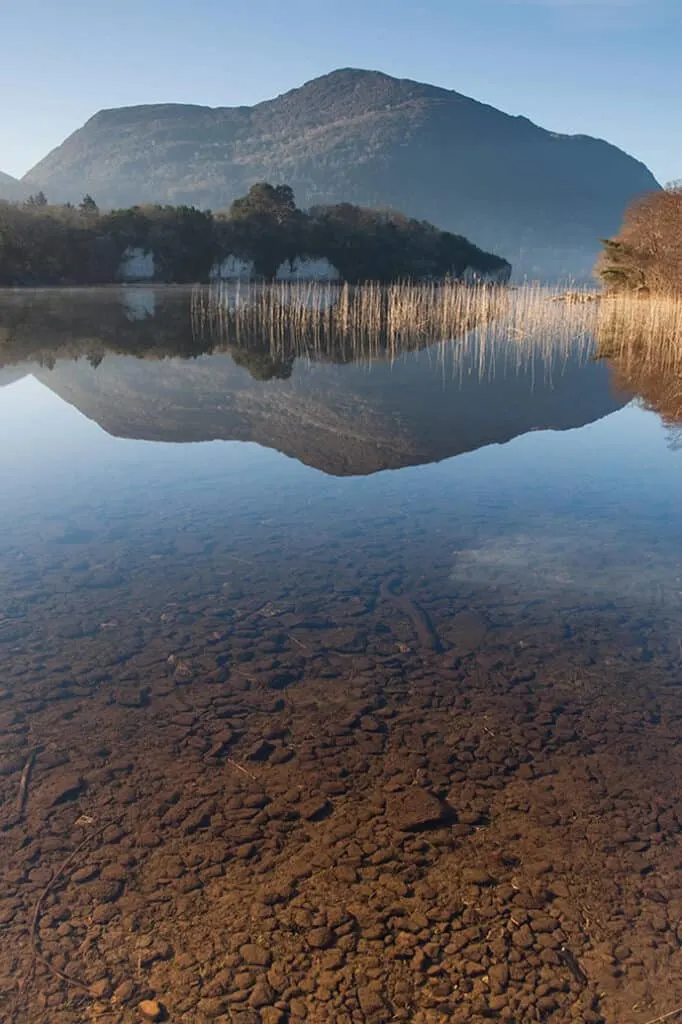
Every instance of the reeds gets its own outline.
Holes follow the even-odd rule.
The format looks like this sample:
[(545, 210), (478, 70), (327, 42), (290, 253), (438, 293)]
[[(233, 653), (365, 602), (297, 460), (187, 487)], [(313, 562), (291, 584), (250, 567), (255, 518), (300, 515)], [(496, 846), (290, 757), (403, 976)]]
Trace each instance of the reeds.
[(365, 363), (393, 361), (426, 349), (448, 378), (474, 373), (480, 378), (501, 373), (525, 372), (551, 382), (571, 360), (583, 363), (601, 357), (611, 360), (626, 390), (628, 379), (665, 375), (668, 388), (682, 375), (682, 299), (664, 296), (641, 298), (631, 294), (607, 295), (593, 290), (565, 291), (537, 286), (514, 288), (464, 285), (459, 283), (353, 287), (330, 284), (288, 284), (220, 286), (195, 290), (192, 296), (192, 330), (214, 350), (229, 349), (240, 364), (249, 365), (256, 354), (273, 368), (293, 365), (294, 360)]
[(619, 297), (605, 301), (601, 310), (597, 334), (598, 346), (595, 355), (608, 361), (613, 371), (615, 384), (620, 389), (638, 395), (645, 406), (656, 411), (669, 425), (682, 423), (682, 296), (655, 296), (641, 299)]
[[(258, 364), (263, 372), (290, 370), (296, 359), (357, 363), (392, 362), (428, 348), (428, 358), (442, 360), (448, 371), (490, 373), (501, 368), (527, 367), (530, 360), (541, 356), (545, 368), (560, 367), (567, 357), (607, 357), (627, 375), (629, 364), (640, 373), (648, 366), (652, 372), (682, 375), (682, 296), (606, 294), (593, 290), (566, 291), (540, 287), (468, 286), (459, 282), (356, 286), (312, 283), (222, 284), (190, 290), (158, 289), (156, 314), (139, 322), (121, 318), (118, 295), (107, 291), (50, 293), (37, 305), (33, 291), (22, 305), (14, 294), (0, 328), (0, 365), (35, 357), (35, 341), (43, 332), (51, 339), (44, 357), (53, 360), (59, 355), (93, 355), (99, 358), (108, 350), (133, 352), (138, 356), (206, 353), (228, 350), (245, 365)], [(29, 330), (31, 347), (18, 343)], [(187, 337), (188, 315), (192, 337)]]
[(241, 285), (222, 284), (193, 290), (192, 299), (192, 324), (196, 337), (209, 338), (216, 347), (257, 345), (275, 357), (329, 358), (338, 361), (388, 359), (438, 343), (473, 339), (481, 351), (491, 344), (517, 346), (520, 350), (580, 344), (587, 347), (607, 344), (619, 353), (623, 348), (643, 346), (653, 354), (663, 347), (674, 350), (674, 358), (682, 357), (682, 297), (654, 296), (642, 298), (632, 294), (605, 295), (588, 289), (568, 292), (542, 287), (467, 286), (457, 282), (448, 283), (351, 286), (312, 282), (307, 284)]
[(659, 366), (663, 360), (672, 367), (682, 364), (682, 295), (653, 295), (640, 298), (635, 295), (623, 293), (604, 298), (599, 304), (596, 332), (603, 354), (621, 357), (629, 355), (640, 360), (644, 358), (653, 359)]
[(222, 285), (196, 289), (192, 297), (192, 322), (196, 335), (208, 335), (217, 343), (247, 345), (250, 339), (269, 346), (273, 353), (315, 354), (318, 358), (321, 353), (378, 355), (395, 354), (434, 343), (460, 338), (473, 330), (504, 324), (512, 335), (523, 336), (531, 325), (554, 331), (563, 318), (547, 301), (544, 289), (526, 288), (514, 291), (501, 287), (469, 287), (458, 283), (384, 286), (373, 284), (355, 287), (321, 283), (299, 284), (284, 283), (272, 285)]

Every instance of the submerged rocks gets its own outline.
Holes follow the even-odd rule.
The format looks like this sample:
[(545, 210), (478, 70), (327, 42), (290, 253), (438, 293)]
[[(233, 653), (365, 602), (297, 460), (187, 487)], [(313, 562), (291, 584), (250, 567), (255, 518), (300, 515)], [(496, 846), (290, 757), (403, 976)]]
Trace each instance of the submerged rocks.
[(306, 936), (306, 940), (309, 947), (315, 950), (323, 950), (328, 948), (334, 943), (334, 934), (331, 929), (325, 926), (310, 929)]
[(462, 875), (462, 879), (465, 884), (477, 886), (488, 886), (494, 883), (492, 876), (485, 869), (474, 867), (464, 868)]
[(85, 790), (85, 783), (82, 777), (75, 773), (55, 771), (40, 788), (40, 797), (45, 800), (48, 806), (54, 807), (77, 798)]
[(508, 965), (505, 963), (492, 964), (488, 969), (488, 977), (491, 993), (494, 995), (499, 995), (505, 991), (509, 983), (510, 974)]
[(254, 986), (249, 997), (249, 1005), (256, 1010), (272, 1004), (276, 997), (274, 992), (267, 980), (268, 979), (262, 978)]
[(163, 1006), (159, 1001), (152, 999), (146, 999), (138, 1004), (138, 1008), (144, 1020), (154, 1022), (162, 1020), (163, 1016)]
[(246, 943), (239, 948), (239, 953), (245, 964), (264, 968), (269, 966), (272, 960), (271, 954), (264, 948), (254, 943)]
[(259, 762), (266, 761), (275, 750), (274, 744), (264, 738), (256, 742), (250, 749), (247, 754), (247, 760), (254, 762)]
[[(484, 1020), (564, 1023), (625, 1019), (634, 1002), (654, 1016), (658, 991), (675, 1006), (682, 898), (679, 865), (675, 748), (680, 732), (674, 689), (642, 692), (647, 728), (641, 729), (634, 697), (620, 681), (615, 700), (607, 671), (593, 684), (588, 673), (568, 683), (534, 642), (531, 618), (508, 617), (503, 598), (485, 633), (471, 617), (451, 618), (452, 598), (427, 605), (453, 653), (433, 660), (426, 643), (417, 654), (414, 609), (386, 624), (386, 602), (372, 610), (370, 587), (349, 578), (347, 598), (333, 605), (340, 620), (362, 616), (367, 656), (350, 655), (326, 620), (294, 644), (291, 631), (311, 613), (288, 608), (300, 597), (302, 576), (288, 582), (276, 616), (261, 614), (263, 578), (253, 585), (252, 602), (214, 602), (198, 578), (160, 641), (142, 618), (128, 644), (113, 630), (99, 631), (96, 662), (81, 641), (66, 661), (27, 660), (23, 677), (10, 675), (18, 698), (42, 674), (60, 698), (40, 704), (33, 693), (7, 720), (0, 786), (6, 807), (14, 807), (28, 745), (41, 744), (21, 826), (7, 833), (6, 890), (0, 908), (5, 976), (27, 969), (25, 942), (39, 893), (88, 834), (92, 837), (45, 899), (37, 936), (50, 962), (81, 980), (123, 1020), (236, 1021), (252, 1024), (337, 1021), (364, 1024)], [(69, 1024), (58, 979), (44, 974), (30, 1014), (36, 1024)], [(191, 686), (179, 686), (183, 661), (193, 669)], [(297, 685), (275, 693), (280, 672)], [(142, 686), (149, 686), (151, 700), (136, 707)], [(112, 619), (114, 607), (97, 611), (98, 622)], [(273, 524), (273, 544), (281, 545), (281, 530)]]
[(386, 804), (386, 816), (393, 827), (402, 832), (415, 833), (454, 824), (457, 819), (456, 812), (452, 806), (432, 792), (419, 786), (414, 786), (388, 794)]
[(333, 807), (331, 801), (325, 798), (311, 798), (298, 806), (298, 810), (302, 818), (310, 822), (317, 822), (326, 818), (331, 814)]

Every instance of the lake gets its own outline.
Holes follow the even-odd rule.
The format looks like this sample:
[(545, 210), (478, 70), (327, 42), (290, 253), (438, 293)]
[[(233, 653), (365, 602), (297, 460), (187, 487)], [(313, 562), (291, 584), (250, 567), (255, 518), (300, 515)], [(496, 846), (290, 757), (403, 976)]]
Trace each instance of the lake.
[(580, 333), (529, 341), (498, 326), (484, 337), (472, 324), (451, 339), (364, 344), (349, 338), (305, 349), (254, 336), (220, 341), (197, 332), (194, 300), (182, 289), (0, 295), (0, 583), (0, 775), (2, 846), (0, 1018), (20, 1022), (128, 1021), (343, 1022), (648, 1022), (682, 1004), (681, 742), (682, 594), (679, 366), (629, 352), (610, 359), (600, 339)]

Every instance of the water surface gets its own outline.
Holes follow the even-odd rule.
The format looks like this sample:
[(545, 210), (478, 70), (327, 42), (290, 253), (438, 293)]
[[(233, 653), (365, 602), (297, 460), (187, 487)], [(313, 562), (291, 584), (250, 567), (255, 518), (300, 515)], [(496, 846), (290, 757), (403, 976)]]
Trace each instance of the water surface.
[[(81, 1021), (89, 1005), (132, 1022), (141, 998), (161, 999), (171, 1020), (450, 1021), (645, 1021), (682, 1001), (682, 962), (676, 930), (682, 903), (678, 838), (682, 587), (679, 530), (682, 484), (674, 424), (640, 396), (621, 367), (599, 357), (598, 339), (482, 342), (476, 333), (399, 352), (274, 353), (265, 344), (208, 345), (193, 334), (186, 294), (131, 291), (7, 300), (0, 304), (1, 578), (0, 653), (3, 815), (10, 886), (0, 904), (0, 924), (8, 933), (0, 993), (15, 1020)], [(83, 882), (65, 874), (39, 910), (38, 952), (77, 982), (70, 986), (39, 961), (30, 981), (32, 915), (41, 890), (69, 852), (98, 827), (82, 858)], [(23, 768), (35, 754), (22, 812), (17, 803)]]

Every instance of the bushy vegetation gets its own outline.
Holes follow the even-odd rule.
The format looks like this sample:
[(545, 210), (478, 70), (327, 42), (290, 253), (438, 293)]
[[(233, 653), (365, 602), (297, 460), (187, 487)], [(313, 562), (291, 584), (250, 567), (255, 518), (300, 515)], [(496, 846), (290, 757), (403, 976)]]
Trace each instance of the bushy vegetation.
[(110, 283), (118, 281), (124, 252), (130, 247), (154, 252), (157, 277), (162, 282), (190, 282), (207, 278), (216, 253), (216, 241), (212, 214), (187, 207), (153, 206), (101, 213), (92, 198), (87, 195), (78, 207), (49, 205), (41, 193), (20, 205), (0, 203), (0, 286), (87, 285)]
[(51, 206), (41, 192), (19, 205), (0, 202), (0, 285), (59, 285), (112, 283), (117, 280), (126, 249), (153, 252), (156, 280), (168, 283), (206, 282), (212, 267), (231, 254), (253, 262), (258, 276), (271, 281), (281, 263), (296, 257), (328, 258), (348, 282), (459, 277), (467, 267), (479, 275), (498, 272), (507, 277), (511, 269), (505, 261), (481, 250), (463, 238), (393, 212), (379, 212), (346, 204), (300, 211), (288, 185), (255, 184), (246, 196), (233, 202), (228, 212), (214, 214), (187, 206), (139, 206), (102, 213), (89, 195), (77, 206)]
[(675, 183), (663, 190), (645, 195), (631, 204), (626, 212), (622, 229), (616, 237), (604, 241), (604, 249), (597, 267), (598, 274), (609, 289), (662, 293), (682, 293), (682, 183)]
[(310, 250), (323, 252), (339, 270), (344, 280), (354, 283), (370, 280), (386, 282), (404, 279), (439, 279), (445, 277), (460, 278), (468, 268), (482, 275), (511, 271), (510, 265), (500, 258), (483, 251), (461, 236), (440, 230), (427, 222), (418, 221), (392, 211), (381, 211), (345, 204), (312, 208), (309, 219)]

